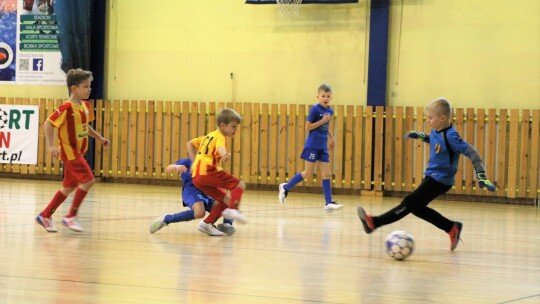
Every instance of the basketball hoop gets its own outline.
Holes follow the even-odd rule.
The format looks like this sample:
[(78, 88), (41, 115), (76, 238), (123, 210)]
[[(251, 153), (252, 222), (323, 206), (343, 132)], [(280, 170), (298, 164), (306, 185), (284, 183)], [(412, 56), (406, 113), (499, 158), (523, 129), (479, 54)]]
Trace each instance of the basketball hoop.
[(276, 0), (277, 9), (277, 13), (280, 15), (285, 16), (298, 16), (299, 14), (299, 9), (300, 5), (302, 2), (302, 0)]

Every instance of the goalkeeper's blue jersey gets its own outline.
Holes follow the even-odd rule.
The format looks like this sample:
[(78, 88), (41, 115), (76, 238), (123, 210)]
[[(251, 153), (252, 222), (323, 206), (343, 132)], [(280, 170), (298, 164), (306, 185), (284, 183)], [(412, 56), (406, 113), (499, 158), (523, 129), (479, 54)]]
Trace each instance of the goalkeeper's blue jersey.
[(450, 126), (440, 131), (434, 129), (432, 130), (429, 138), (430, 148), (430, 157), (425, 175), (433, 178), (439, 182), (448, 185), (453, 185), (455, 182), (455, 177), (458, 167), (459, 155), (462, 154), (470, 158), (468, 150), (469, 144), (463, 140), (451, 124)]

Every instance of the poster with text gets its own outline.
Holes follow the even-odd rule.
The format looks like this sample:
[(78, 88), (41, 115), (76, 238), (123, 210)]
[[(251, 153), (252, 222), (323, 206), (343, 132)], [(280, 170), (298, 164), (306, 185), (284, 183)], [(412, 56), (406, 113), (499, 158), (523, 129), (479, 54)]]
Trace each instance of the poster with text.
[(58, 44), (58, 29), (56, 15), (54, 11), (54, 0), (2, 0), (0, 7), (0, 17), (1, 21), (0, 32), (0, 84), (47, 85), (65, 85), (65, 75), (61, 69), (61, 55)]
[(39, 129), (39, 106), (11, 105), (0, 104), (0, 163), (21, 164), (37, 164), (38, 141)]

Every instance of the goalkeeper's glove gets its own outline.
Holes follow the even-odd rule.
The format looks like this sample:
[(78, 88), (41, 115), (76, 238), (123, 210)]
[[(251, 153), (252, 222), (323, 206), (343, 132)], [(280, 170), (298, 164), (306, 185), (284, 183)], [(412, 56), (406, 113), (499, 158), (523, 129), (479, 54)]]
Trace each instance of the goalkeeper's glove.
[(479, 184), (479, 187), (482, 188), (487, 187), (488, 190), (492, 192), (494, 192), (496, 189), (495, 185), (489, 180), (487, 178), (485, 172), (477, 172), (477, 176)]
[(428, 136), (427, 134), (423, 132), (414, 131), (410, 131), (406, 133), (405, 138), (406, 139), (411, 138), (416, 139), (420, 139), (423, 141), (425, 141), (426, 140)]

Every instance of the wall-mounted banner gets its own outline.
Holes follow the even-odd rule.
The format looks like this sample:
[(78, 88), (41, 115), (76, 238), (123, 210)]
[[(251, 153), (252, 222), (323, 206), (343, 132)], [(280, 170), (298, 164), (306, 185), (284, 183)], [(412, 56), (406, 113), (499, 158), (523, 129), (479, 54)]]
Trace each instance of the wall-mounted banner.
[(37, 164), (38, 141), (39, 127), (39, 106), (13, 105), (8, 105), (0, 104), (0, 163), (23, 164)]
[(61, 55), (58, 44), (58, 29), (53, 0), (2, 0), (0, 10), (0, 84), (49, 85), (65, 85), (65, 76), (61, 68)]

